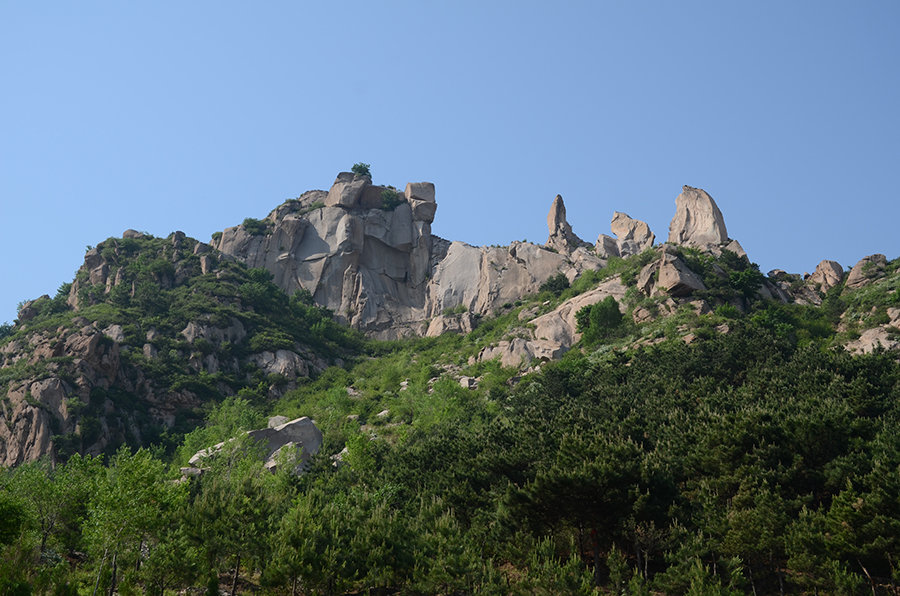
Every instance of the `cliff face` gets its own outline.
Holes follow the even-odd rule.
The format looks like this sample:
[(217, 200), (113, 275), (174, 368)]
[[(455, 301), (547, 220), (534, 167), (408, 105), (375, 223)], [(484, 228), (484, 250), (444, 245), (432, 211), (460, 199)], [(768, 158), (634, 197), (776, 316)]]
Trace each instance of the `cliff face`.
[(484, 315), (523, 295), (536, 292), (542, 283), (560, 271), (572, 279), (584, 270), (601, 268), (604, 261), (585, 248), (590, 245), (574, 240), (560, 196), (554, 203), (553, 213), (560, 213), (550, 223), (551, 239), (546, 246), (517, 241), (506, 247), (476, 247), (460, 242), (450, 242), (430, 233), (437, 205), (433, 183), (409, 183), (402, 195), (391, 189), (372, 185), (368, 178), (342, 172), (329, 192), (312, 191), (273, 210), (260, 226), (255, 222), (226, 229), (212, 241), (215, 248), (253, 267), (264, 267), (273, 273), (275, 282), (289, 295), (301, 288), (310, 292), (317, 303), (332, 310), (339, 320), (380, 339), (426, 335), (430, 321), (447, 311), (464, 309), (475, 315)]

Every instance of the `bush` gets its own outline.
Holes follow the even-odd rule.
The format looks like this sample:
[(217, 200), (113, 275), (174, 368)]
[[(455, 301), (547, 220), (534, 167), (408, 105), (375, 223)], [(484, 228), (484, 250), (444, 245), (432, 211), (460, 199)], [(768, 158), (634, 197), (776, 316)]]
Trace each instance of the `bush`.
[(267, 233), (269, 225), (267, 221), (260, 220), (253, 218), (246, 218), (242, 223), (242, 225), (247, 232), (251, 235), (264, 235)]
[(570, 283), (566, 275), (561, 272), (549, 278), (540, 286), (539, 291), (541, 292), (548, 291), (557, 296), (570, 287)]
[(387, 188), (383, 190), (381, 195), (382, 203), (381, 209), (387, 211), (392, 211), (399, 205), (404, 202), (404, 199), (400, 193), (391, 189)]
[(623, 317), (617, 302), (613, 296), (607, 296), (603, 301), (583, 307), (576, 314), (577, 330), (583, 334), (583, 341), (588, 345), (610, 337), (615, 329), (621, 324)]
[(351, 169), (352, 173), (359, 176), (366, 176), (371, 178), (370, 164), (367, 164), (362, 162), (358, 162), (353, 165)]

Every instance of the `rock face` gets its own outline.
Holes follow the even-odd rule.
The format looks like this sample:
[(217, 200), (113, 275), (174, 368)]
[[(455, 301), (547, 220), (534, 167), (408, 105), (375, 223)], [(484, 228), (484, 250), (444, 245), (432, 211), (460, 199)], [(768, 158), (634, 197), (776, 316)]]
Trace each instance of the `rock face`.
[(728, 242), (728, 236), (723, 216), (717, 205), (710, 195), (701, 189), (684, 186), (683, 191), (676, 199), (676, 213), (670, 224), (668, 242), (673, 244), (704, 248), (715, 246)]
[[(474, 315), (484, 315), (526, 294), (533, 293), (551, 276), (561, 271), (571, 278), (586, 269), (597, 269), (603, 264), (574, 234), (565, 219), (565, 208), (559, 196), (554, 202), (550, 218), (552, 247), (544, 247), (517, 241), (506, 247), (476, 247), (460, 242), (449, 242), (431, 234), (431, 226), (437, 206), (434, 185), (426, 182), (409, 183), (393, 209), (373, 208), (364, 200), (369, 189), (385, 189), (371, 185), (368, 178), (341, 173), (329, 192), (311, 191), (269, 213), (264, 232), (240, 226), (226, 229), (213, 244), (217, 249), (254, 267), (263, 267), (273, 273), (275, 283), (291, 295), (301, 288), (310, 292), (317, 303), (334, 311), (337, 319), (378, 338), (386, 339), (440, 332), (454, 327), (448, 321), (432, 322), (446, 311), (463, 309)], [(459, 331), (466, 330), (465, 322), (460, 321)]]

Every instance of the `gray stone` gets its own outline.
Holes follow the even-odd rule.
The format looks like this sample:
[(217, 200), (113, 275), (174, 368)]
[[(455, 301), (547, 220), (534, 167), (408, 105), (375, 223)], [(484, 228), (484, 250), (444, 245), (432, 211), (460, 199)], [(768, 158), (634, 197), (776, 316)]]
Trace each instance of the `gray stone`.
[(632, 218), (626, 214), (621, 212), (615, 212), (611, 224), (611, 230), (617, 237), (618, 252), (620, 256), (627, 256), (639, 253), (652, 246), (655, 239), (655, 235), (651, 231), (647, 223)]
[(672, 296), (687, 296), (698, 290), (706, 289), (702, 280), (692, 271), (687, 267), (681, 259), (665, 252), (659, 266), (659, 277), (655, 290), (665, 292)]
[(355, 208), (359, 206), (359, 202), (365, 188), (371, 184), (371, 179), (367, 176), (361, 176), (348, 172), (340, 172), (337, 177), (325, 200), (325, 206), (337, 206), (345, 208)]
[(595, 246), (595, 251), (599, 257), (606, 259), (620, 256), (619, 251), (618, 244), (615, 238), (612, 237), (605, 234), (600, 234), (597, 239)]
[(710, 195), (701, 189), (684, 186), (683, 191), (676, 199), (676, 213), (670, 224), (668, 242), (674, 244), (705, 248), (711, 245), (719, 245), (728, 241), (728, 237), (723, 216), (717, 205)]
[(831, 260), (822, 260), (817, 266), (815, 271), (807, 280), (807, 284), (817, 287), (820, 291), (824, 293), (841, 282), (844, 276), (844, 269), (838, 262)]
[(884, 275), (884, 270), (887, 264), (886, 256), (882, 254), (874, 254), (865, 257), (855, 264), (847, 276), (845, 287), (847, 289), (856, 289), (868, 284)]
[(577, 247), (585, 245), (583, 241), (575, 235), (570, 225), (566, 219), (566, 209), (561, 195), (557, 195), (552, 204), (547, 217), (547, 221), (549, 236), (546, 245), (558, 251), (565, 253), (570, 251)]
[(420, 182), (416, 183), (408, 183), (404, 193), (407, 200), (417, 200), (431, 203), (435, 203), (435, 187), (433, 183), (429, 182)]

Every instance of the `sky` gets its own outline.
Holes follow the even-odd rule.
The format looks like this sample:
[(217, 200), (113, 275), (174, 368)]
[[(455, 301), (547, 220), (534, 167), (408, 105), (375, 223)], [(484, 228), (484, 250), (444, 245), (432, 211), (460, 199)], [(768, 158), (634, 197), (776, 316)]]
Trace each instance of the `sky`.
[(434, 181), (439, 205), (432, 232), (445, 238), (480, 245), (547, 240), (546, 216), (555, 195), (562, 194), (574, 232), (589, 242), (608, 230), (614, 210), (647, 222), (663, 242), (683, 184), (703, 188), (717, 201), (729, 230), (763, 271), (811, 272), (826, 257), (849, 267), (869, 253), (900, 257), (900, 2), (767, 1), (449, 1), (233, 2), (229, 1), (71, 2), (0, 0), (0, 322), (15, 320), (19, 302), (54, 292), (74, 277), (87, 248), (131, 228), (163, 237), (176, 230), (201, 240), (248, 217), (261, 218), (281, 202), (311, 189), (329, 189), (337, 173), (360, 161), (371, 164), (374, 182), (403, 188), (410, 181)]

